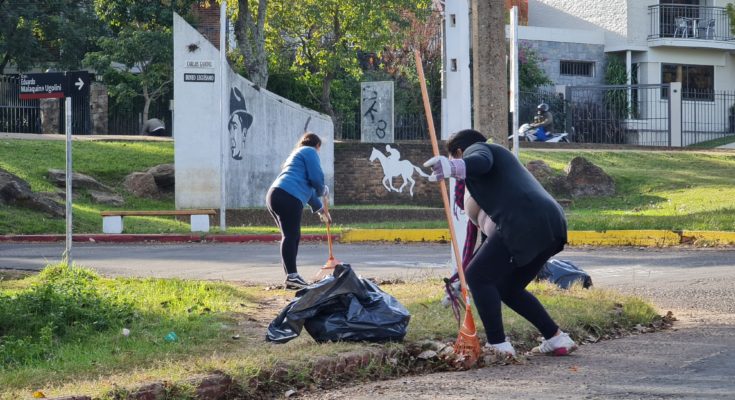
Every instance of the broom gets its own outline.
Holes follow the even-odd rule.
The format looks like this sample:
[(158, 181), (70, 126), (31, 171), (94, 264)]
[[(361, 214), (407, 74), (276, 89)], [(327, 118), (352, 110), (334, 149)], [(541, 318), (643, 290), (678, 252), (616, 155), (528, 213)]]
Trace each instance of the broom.
[[(326, 220), (327, 239), (328, 241), (329, 255), (328, 259), (325, 265), (321, 267), (313, 279), (315, 281), (320, 281), (325, 277), (333, 273), (336, 265), (340, 264), (340, 261), (336, 260), (333, 255), (333, 250), (332, 239), (330, 229), (330, 222)], [(323, 203), (324, 210), (328, 215), (328, 204), (329, 200), (327, 196), (324, 196)]]
[[(457, 269), (461, 285), (461, 292), (465, 305), (465, 314), (463, 323), (459, 330), (458, 337), (454, 345), (454, 352), (465, 357), (465, 365), (472, 366), (477, 362), (481, 353), (481, 349), (473, 316), (463, 268), (460, 265)], [(432, 148), (434, 156), (439, 156), (439, 149), (432, 117), (424, 75), (421, 57), (419, 51), (414, 50), (415, 60), (420, 83), (427, 122), (432, 144)], [(445, 212), (449, 228), (452, 246), (456, 262), (461, 263), (460, 253), (454, 232), (454, 225), (451, 213), (451, 208), (447, 192), (447, 188), (444, 178), (440, 182), (440, 189), (442, 196)]]

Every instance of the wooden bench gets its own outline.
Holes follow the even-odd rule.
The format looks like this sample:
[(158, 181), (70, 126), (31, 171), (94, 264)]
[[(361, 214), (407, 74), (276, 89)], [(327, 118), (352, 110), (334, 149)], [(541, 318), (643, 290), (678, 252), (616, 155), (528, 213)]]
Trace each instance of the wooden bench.
[(209, 232), (209, 216), (215, 215), (215, 210), (211, 209), (194, 209), (192, 210), (168, 210), (146, 211), (101, 211), (100, 214), (103, 219), (103, 233), (120, 234), (123, 230), (123, 224), (122, 219), (126, 216), (177, 216), (186, 215), (190, 216), (191, 232)]

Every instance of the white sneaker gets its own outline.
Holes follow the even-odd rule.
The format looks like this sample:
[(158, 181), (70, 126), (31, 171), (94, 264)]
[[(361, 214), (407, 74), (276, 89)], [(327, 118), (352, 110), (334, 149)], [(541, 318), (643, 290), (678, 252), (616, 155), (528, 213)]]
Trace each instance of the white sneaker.
[(561, 332), (561, 333), (547, 340), (543, 340), (540, 345), (532, 349), (532, 353), (560, 356), (568, 355), (577, 349), (578, 347), (575, 342), (571, 339), (567, 333)]
[(499, 353), (509, 355), (515, 357), (516, 353), (511, 343), (507, 341), (498, 344), (494, 344), (486, 343), (485, 348), (492, 349)]

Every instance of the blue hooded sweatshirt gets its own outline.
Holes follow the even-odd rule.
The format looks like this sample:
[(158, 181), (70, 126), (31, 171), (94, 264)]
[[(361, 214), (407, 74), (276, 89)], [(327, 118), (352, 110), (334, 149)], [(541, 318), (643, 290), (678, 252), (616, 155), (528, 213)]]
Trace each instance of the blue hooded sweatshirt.
[(309, 204), (313, 212), (320, 210), (323, 206), (320, 198), (324, 193), (324, 175), (320, 163), (318, 152), (314, 147), (308, 146), (303, 146), (294, 150), (285, 162), (281, 172), (271, 186), (271, 188), (280, 188), (298, 199), (304, 204)]

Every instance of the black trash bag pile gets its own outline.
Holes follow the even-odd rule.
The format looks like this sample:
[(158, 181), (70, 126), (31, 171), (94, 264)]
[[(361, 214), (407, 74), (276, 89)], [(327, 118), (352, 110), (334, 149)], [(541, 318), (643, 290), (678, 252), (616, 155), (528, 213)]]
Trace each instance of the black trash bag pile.
[(335, 267), (333, 275), (296, 292), (296, 298), (284, 308), (281, 312), (269, 325), (266, 336), (267, 342), (284, 343), (297, 337), (304, 327), (316, 342), (336, 341), (368, 341), (372, 342), (401, 341), (405, 336), (410, 318), (408, 310), (393, 297), (383, 291), (375, 284), (357, 276), (349, 264), (340, 264)]
[(577, 281), (581, 281), (583, 288), (588, 288), (592, 286), (592, 281), (589, 275), (570, 261), (564, 260), (550, 259), (544, 266), (538, 274), (536, 279), (543, 280), (548, 280), (553, 283), (564, 289), (568, 288)]

